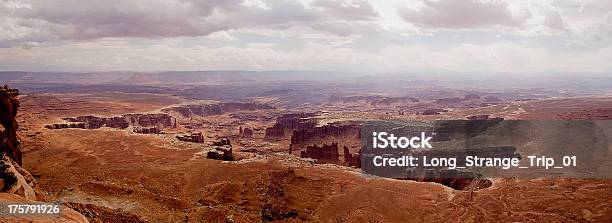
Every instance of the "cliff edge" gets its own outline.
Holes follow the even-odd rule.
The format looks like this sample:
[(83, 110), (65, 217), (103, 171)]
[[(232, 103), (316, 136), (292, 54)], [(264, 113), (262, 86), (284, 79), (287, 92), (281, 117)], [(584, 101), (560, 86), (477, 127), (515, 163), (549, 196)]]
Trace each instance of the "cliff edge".
[[(17, 133), (18, 123), (16, 120), (17, 111), (19, 107), (19, 98), (18, 100), (19, 91), (5, 85), (0, 87), (0, 203), (11, 203), (28, 204), (37, 201), (45, 201), (46, 198), (42, 192), (37, 186), (34, 178), (28, 171), (21, 167), (22, 163), (22, 154), (20, 148), (20, 142)], [(87, 218), (72, 210), (68, 210), (66, 215), (53, 218), (51, 222), (87, 222)], [(51, 219), (37, 219), (30, 216), (20, 216), (1, 215), (0, 222), (21, 222), (25, 221), (32, 222), (46, 222)]]

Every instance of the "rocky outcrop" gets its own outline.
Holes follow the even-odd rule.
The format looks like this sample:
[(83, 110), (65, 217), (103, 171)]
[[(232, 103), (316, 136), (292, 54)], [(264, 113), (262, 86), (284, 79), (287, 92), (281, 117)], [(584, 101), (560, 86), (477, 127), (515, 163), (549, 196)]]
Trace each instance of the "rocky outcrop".
[(227, 161), (235, 161), (235, 159), (233, 155), (232, 146), (230, 140), (227, 138), (223, 138), (218, 141), (214, 142), (213, 141), (213, 145), (214, 151), (210, 151), (206, 154), (208, 159), (213, 159)]
[(199, 133), (194, 133), (187, 135), (179, 135), (175, 137), (180, 141), (190, 142), (195, 143), (204, 143), (204, 138), (201, 132), (197, 132)]
[(163, 132), (157, 127), (133, 127), (133, 131), (134, 133), (145, 134), (162, 134)]
[(295, 130), (292, 135), (289, 153), (294, 154), (298, 154), (304, 158), (311, 158), (316, 159), (320, 163), (333, 163), (341, 165), (360, 167), (360, 161), (359, 148), (361, 148), (360, 133), (361, 135), (359, 123), (347, 122), (336, 122), (310, 129), (300, 130)]
[[(19, 204), (32, 203), (36, 200), (45, 200), (46, 198), (44, 194), (38, 187), (35, 179), (28, 171), (21, 167), (22, 162), (22, 158), (19, 139), (16, 134), (18, 124), (15, 119), (19, 105), (19, 101), (17, 97), (19, 94), (19, 90), (13, 89), (6, 86), (0, 87), (0, 185), (0, 203), (15, 203)], [(59, 217), (53, 218), (52, 222), (88, 222), (86, 218), (80, 214), (68, 208), (63, 208), (65, 209)], [(45, 220), (30, 216), (16, 216), (4, 215), (0, 217), (0, 222), (41, 222)]]
[(271, 205), (265, 205), (262, 210), (261, 213), (262, 219), (264, 222), (275, 221), (281, 221), (287, 219), (295, 218), (299, 215), (296, 209), (293, 209), (288, 211), (284, 211), (280, 208), (278, 207), (274, 207)]
[(93, 116), (89, 115), (90, 116), (84, 116), (64, 118), (65, 121), (72, 123), (83, 123), (86, 129), (95, 129), (100, 128), (104, 126), (114, 128), (124, 129), (128, 127), (129, 123), (125, 119), (120, 117), (116, 117), (106, 118)]
[(78, 123), (61, 123), (51, 124), (45, 125), (45, 128), (52, 129), (60, 129), (71, 128), (75, 128), (86, 129), (86, 124), (81, 122), (76, 122)]
[(301, 151), (300, 157), (305, 158), (309, 158), (316, 159), (318, 163), (327, 163), (325, 162), (337, 163), (339, 159), (338, 143), (333, 143), (330, 145), (324, 144), (320, 147), (316, 145), (317, 144), (311, 146), (307, 146), (305, 151)]
[[(155, 126), (161, 128), (176, 127), (176, 119), (168, 114), (162, 113), (157, 114), (127, 114), (122, 116), (126, 121), (127, 119), (128, 124), (132, 126), (153, 127)], [(113, 126), (108, 126), (111, 127)]]
[(490, 115), (486, 114), (480, 114), (482, 115), (477, 115), (467, 116), (466, 119), (469, 120), (476, 120), (474, 121), (481, 120), (503, 120), (503, 118), (497, 117), (490, 117)]
[(427, 109), (420, 113), (422, 115), (438, 115), (442, 113), (442, 112), (446, 112), (449, 110), (443, 109)]
[(396, 97), (374, 96), (333, 96), (329, 99), (331, 103), (344, 103), (342, 104), (351, 103), (356, 103), (367, 104), (373, 106), (380, 106), (401, 105), (412, 104), (420, 101), (419, 99), (412, 97)]
[(239, 131), (239, 135), (242, 137), (252, 137), (253, 133), (253, 130), (249, 128), (244, 128), (240, 127)]
[(302, 130), (311, 129), (315, 127), (318, 122), (315, 113), (294, 113), (292, 114), (286, 114), (281, 116), (277, 118), (276, 122), (273, 126), (266, 129), (265, 138), (268, 139), (276, 139), (283, 138), (295, 130)]
[(188, 118), (194, 116), (201, 116), (201, 117), (213, 115), (219, 115), (231, 112), (240, 111), (247, 111), (264, 110), (273, 109), (275, 108), (267, 104), (251, 103), (246, 103), (228, 102), (226, 103), (209, 104), (201, 105), (195, 104), (189, 105), (185, 105), (168, 108), (161, 110), (164, 112), (172, 113), (176, 113), (185, 118)]
[(347, 166), (351, 167), (355, 167), (359, 168), (361, 165), (361, 161), (359, 152), (352, 154), (347, 146), (343, 147), (342, 159), (340, 159), (341, 156), (339, 152), (338, 143), (333, 143), (330, 145), (324, 144), (320, 147), (317, 145), (307, 146), (305, 150), (300, 153), (300, 158), (307, 158), (316, 159), (318, 163), (333, 163)]
[(332, 136), (333, 137), (343, 136), (347, 136), (358, 139), (360, 138), (360, 129), (358, 125), (354, 124), (331, 123), (331, 124), (326, 125), (309, 129), (299, 130), (294, 131), (291, 138), (291, 144), (296, 145), (304, 143), (308, 143), (312, 139), (323, 138)]
[(176, 127), (176, 119), (167, 114), (160, 113), (158, 114), (128, 114), (116, 117), (98, 117), (89, 115), (87, 116), (83, 116), (63, 118), (66, 123), (58, 123), (45, 125), (46, 128), (51, 129), (75, 128), (90, 129), (97, 129), (102, 127), (106, 127), (120, 129), (125, 129), (130, 126), (141, 127), (153, 127), (160, 128)]
[(18, 123), (15, 118), (20, 104), (18, 99), (19, 91), (16, 89), (12, 89), (5, 85), (5, 86), (0, 87), (0, 155), (4, 156), (4, 154), (21, 166), (22, 162), (22, 156), (20, 148), (20, 142), (16, 133), (18, 127)]
[(8, 86), (4, 86), (0, 88), (0, 157), (0, 192), (4, 192), (18, 195), (30, 199), (35, 200), (38, 194), (43, 195), (38, 192), (35, 181), (31, 174), (20, 166), (22, 163), (22, 158), (19, 139), (16, 134), (18, 124), (15, 118), (19, 107), (19, 101), (17, 97), (20, 94), (18, 90), (9, 88)]
[(360, 151), (354, 154), (352, 154), (347, 146), (344, 146), (343, 149), (344, 164), (347, 166), (351, 167), (355, 167), (360, 168), (361, 166), (361, 158)]

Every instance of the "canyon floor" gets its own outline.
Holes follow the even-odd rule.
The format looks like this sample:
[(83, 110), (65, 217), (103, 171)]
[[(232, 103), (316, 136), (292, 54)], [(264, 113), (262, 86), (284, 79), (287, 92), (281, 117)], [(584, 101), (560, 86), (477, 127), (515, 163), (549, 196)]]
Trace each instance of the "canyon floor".
[[(306, 221), (325, 222), (598, 222), (612, 222), (612, 180), (544, 179), (529, 180), (513, 179), (494, 179), (491, 187), (475, 191), (455, 190), (441, 184), (388, 179), (365, 175), (356, 168), (330, 164), (317, 164), (297, 156), (279, 153), (287, 142), (267, 142), (259, 135), (252, 140), (232, 139), (241, 142), (234, 149), (239, 161), (223, 161), (205, 158), (206, 144), (181, 142), (168, 135), (148, 134), (137, 134), (130, 131), (104, 127), (96, 129), (47, 129), (45, 125), (58, 122), (61, 118), (88, 115), (110, 116), (131, 113), (148, 113), (188, 102), (186, 98), (161, 94), (102, 93), (98, 94), (31, 94), (22, 96), (19, 116), (24, 165), (37, 179), (42, 190), (46, 192), (49, 200), (61, 200), (93, 222), (247, 222), (271, 221), (292, 222)], [(523, 102), (487, 108), (489, 114), (523, 117), (550, 113), (580, 101), (601, 101), (593, 107), (609, 107), (612, 97), (594, 100), (578, 98), (571, 102), (563, 101)], [(205, 126), (200, 129), (208, 139), (238, 131), (232, 123), (236, 117), (225, 114), (204, 117), (216, 126), (233, 126), (223, 130), (207, 131)], [(445, 118), (460, 117), (475, 113), (467, 109), (450, 111)], [(249, 121), (246, 125), (256, 128), (272, 125), (269, 119)], [(347, 117), (346, 113), (327, 113), (327, 119), (337, 120)], [(256, 114), (239, 113), (244, 116), (266, 116), (275, 112), (260, 112)], [(256, 152), (242, 152), (240, 146), (255, 147)], [(179, 127), (169, 132), (184, 130)]]

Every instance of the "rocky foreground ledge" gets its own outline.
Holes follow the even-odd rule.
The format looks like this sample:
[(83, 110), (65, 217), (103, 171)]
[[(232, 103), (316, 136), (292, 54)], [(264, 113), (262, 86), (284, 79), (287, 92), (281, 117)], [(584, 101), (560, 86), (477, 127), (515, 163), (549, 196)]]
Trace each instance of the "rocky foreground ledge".
[[(43, 192), (39, 189), (34, 178), (28, 171), (21, 167), (22, 161), (22, 157), (19, 138), (16, 133), (17, 132), (18, 124), (15, 118), (19, 107), (18, 90), (5, 85), (0, 88), (0, 194), (0, 204), (36, 204), (48, 201)], [(88, 222), (87, 218), (72, 209), (64, 207), (60, 215), (54, 216), (14, 215), (0, 215), (0, 222)]]

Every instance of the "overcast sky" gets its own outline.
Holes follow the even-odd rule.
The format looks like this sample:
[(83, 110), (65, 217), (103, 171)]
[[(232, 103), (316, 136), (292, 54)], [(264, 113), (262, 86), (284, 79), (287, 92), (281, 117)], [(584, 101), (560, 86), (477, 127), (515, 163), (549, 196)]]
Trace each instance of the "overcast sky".
[(208, 0), (0, 0), (0, 70), (68, 70), (300, 70), (376, 71), (381, 72), (472, 72), (479, 73), (586, 72), (612, 72), (612, 0), (482, 0)]

